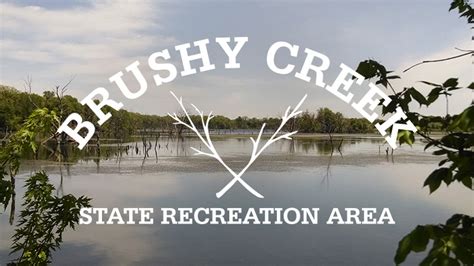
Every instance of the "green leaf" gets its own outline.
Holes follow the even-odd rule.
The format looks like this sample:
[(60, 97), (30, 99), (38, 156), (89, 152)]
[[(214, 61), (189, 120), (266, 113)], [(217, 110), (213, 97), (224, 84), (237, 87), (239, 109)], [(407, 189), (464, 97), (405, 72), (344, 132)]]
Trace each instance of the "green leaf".
[(462, 214), (455, 214), (446, 221), (446, 225), (452, 228), (454, 228), (458, 227), (460, 223), (463, 216)]
[(449, 11), (453, 10), (454, 9), (458, 6), (458, 2), (455, 0), (451, 3)]
[(431, 86), (435, 86), (436, 87), (441, 85), (433, 83), (426, 81), (420, 81), (420, 82)]
[(411, 250), (411, 233), (407, 235), (399, 242), (399, 243), (394, 260), (396, 264), (400, 264), (403, 263), (410, 252)]
[(456, 87), (458, 84), (458, 79), (456, 78), (451, 78), (447, 80), (443, 83), (443, 87)]
[(458, 261), (446, 255), (443, 256), (441, 256), (437, 259), (437, 263), (435, 263), (435, 265), (446, 266), (460, 266), (459, 262), (456, 262)]
[(409, 93), (413, 99), (415, 99), (420, 105), (427, 105), (427, 101), (425, 97), (417, 90), (414, 88), (410, 88), (409, 91)]
[[(367, 79), (370, 79), (374, 77), (378, 77), (378, 80), (374, 83), (377, 84), (381, 84), (385, 87), (387, 87), (389, 83), (388, 80), (390, 79), (394, 79), (399, 78), (398, 76), (394, 75), (387, 77), (387, 73), (392, 73), (392, 71), (387, 71), (385, 67), (381, 64), (374, 60), (369, 59), (364, 61), (360, 62), (356, 70), (356, 72), (357, 72)], [(353, 79), (356, 77), (352, 77)]]
[[(356, 70), (356, 72), (357, 72), (363, 76), (364, 78), (369, 79), (375, 77), (377, 73), (377, 70), (371, 62), (373, 60), (366, 60), (361, 62), (360, 62)], [(353, 79), (355, 78), (354, 76)]]
[(463, 147), (465, 141), (464, 137), (466, 136), (461, 135), (458, 133), (451, 133), (441, 138), (440, 142), (445, 146), (459, 150), (460, 149)]
[(420, 252), (425, 250), (427, 245), (429, 241), (429, 233), (427, 229), (423, 226), (417, 226), (413, 231), (411, 234), (412, 235), (411, 240), (411, 249), (415, 252)]
[(441, 160), (438, 164), (438, 166), (442, 166), (443, 165), (448, 161), (450, 161), (448, 159), (445, 159)]
[(438, 143), (440, 143), (436, 140), (431, 140), (433, 141), (428, 142), (426, 146), (424, 148), (425, 151), (429, 148), (437, 144)]
[(398, 133), (397, 137), (399, 141), (400, 145), (404, 143), (408, 143), (406, 144), (411, 145), (413, 144), (415, 140), (414, 136), (414, 132), (413, 131), (405, 130), (400, 130)]
[(439, 149), (441, 150), (437, 150), (433, 152), (433, 155), (438, 155), (436, 156), (447, 154), (448, 151), (444, 149)]
[(471, 105), (471, 106), (467, 108), (459, 115), (458, 115), (449, 128), (451, 130), (459, 129), (463, 131), (473, 131), (474, 129), (474, 105)]
[(467, 188), (472, 189), (472, 177), (470, 176), (465, 176), (461, 181)]
[(428, 105), (436, 101), (438, 98), (440, 94), (443, 90), (441, 87), (434, 87), (436, 88), (432, 89), (428, 96), (427, 101), (427, 105)]
[(450, 169), (448, 168), (439, 168), (432, 172), (425, 181), (423, 186), (429, 186), (430, 192), (430, 194), (437, 190), (441, 184), (441, 182), (447, 178), (452, 178), (452, 173)]

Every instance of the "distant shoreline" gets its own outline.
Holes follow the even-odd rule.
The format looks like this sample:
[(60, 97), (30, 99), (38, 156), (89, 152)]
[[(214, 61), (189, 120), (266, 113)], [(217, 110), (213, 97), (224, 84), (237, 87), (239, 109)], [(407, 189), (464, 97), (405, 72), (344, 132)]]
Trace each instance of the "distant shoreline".
[[(332, 138), (339, 139), (347, 137), (352, 139), (356, 138), (363, 139), (374, 139), (383, 140), (384, 138), (378, 134), (372, 133), (335, 133), (331, 134)], [(210, 132), (210, 136), (214, 138), (247, 138), (258, 135), (258, 131), (256, 129), (255, 132), (243, 133), (220, 133)], [(329, 134), (325, 133), (298, 133), (293, 135), (293, 139), (329, 139)], [(143, 137), (138, 135), (132, 135), (130, 139), (124, 140), (109, 138), (101, 138), (100, 140), (101, 142), (118, 143), (121, 141), (124, 143), (137, 141), (141, 141)], [(183, 133), (181, 137), (188, 138), (197, 138), (196, 136), (190, 133)], [(160, 134), (160, 138), (175, 138), (178, 136), (174, 135), (170, 136), (169, 134)], [(156, 138), (156, 135), (151, 134), (144, 136), (147, 140)], [(262, 137), (267, 137), (274, 133), (272, 132), (265, 132)], [(435, 136), (441, 135), (440, 131), (430, 135)], [(89, 145), (95, 144), (95, 139), (91, 139)]]

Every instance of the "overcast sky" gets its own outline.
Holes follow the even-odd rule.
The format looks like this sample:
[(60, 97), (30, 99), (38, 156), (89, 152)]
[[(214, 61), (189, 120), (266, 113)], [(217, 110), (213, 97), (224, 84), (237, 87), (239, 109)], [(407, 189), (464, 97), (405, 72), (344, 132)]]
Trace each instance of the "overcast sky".
[[(350, 106), (323, 89), (297, 79), (293, 75), (283, 76), (274, 73), (266, 66), (266, 53), (270, 45), (277, 41), (286, 41), (301, 46), (298, 58), (291, 61), (298, 71), (304, 59), (303, 49), (307, 47), (327, 55), (332, 63), (324, 78), (326, 83), (332, 83), (342, 62), (356, 69), (359, 61), (371, 58), (382, 63), (402, 76), (403, 81), (395, 84), (400, 88), (407, 85), (423, 88), (419, 80), (441, 82), (450, 77), (459, 77), (462, 84), (466, 85), (473, 80), (472, 58), (466, 57), (446, 63), (420, 66), (402, 75), (401, 70), (422, 60), (441, 58), (461, 53), (453, 48), (472, 49), (471, 31), (465, 19), (459, 19), (457, 13), (448, 11), (450, 1), (340, 1), (334, 3), (327, 1), (136, 1), (65, 1), (5, 1), (1, 3), (0, 83), (23, 90), (23, 81), (27, 75), (32, 76), (34, 91), (39, 93), (65, 83), (74, 76), (69, 92), (80, 99), (99, 86), (109, 89), (112, 98), (123, 101), (125, 109), (150, 114), (163, 114), (177, 110), (177, 106), (168, 91), (172, 91), (205, 110), (233, 117), (243, 115), (260, 117), (281, 115), (288, 105), (294, 104), (307, 92), (308, 98), (302, 109), (313, 110), (322, 107), (329, 107), (350, 117), (360, 116)], [(179, 72), (182, 68), (179, 55), (174, 49), (175, 45), (210, 38), (209, 54), (216, 70), (178, 78), (171, 83), (158, 87), (151, 83), (153, 71), (144, 71), (150, 85), (145, 95), (135, 100), (126, 100), (115, 85), (108, 82), (108, 78), (137, 59), (145, 66), (150, 54), (168, 48)], [(239, 54), (240, 69), (225, 70), (223, 53), (213, 40), (223, 36), (246, 36), (250, 39)], [(461, 92), (451, 100), (451, 113), (458, 113), (472, 101), (471, 91)], [(368, 89), (363, 86), (352, 88), (357, 100)], [(431, 111), (437, 114), (444, 114), (444, 105), (441, 101)]]

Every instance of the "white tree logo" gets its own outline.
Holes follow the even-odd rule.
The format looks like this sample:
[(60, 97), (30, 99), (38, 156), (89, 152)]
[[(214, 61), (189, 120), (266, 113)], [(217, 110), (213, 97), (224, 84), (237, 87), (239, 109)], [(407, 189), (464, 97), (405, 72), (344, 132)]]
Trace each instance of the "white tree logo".
[(261, 128), (259, 134), (256, 140), (252, 137), (249, 138), (252, 141), (253, 147), (252, 153), (246, 166), (238, 173), (231, 169), (222, 159), (215, 148), (210, 137), (209, 128), (209, 121), (213, 118), (212, 111), (209, 114), (205, 120), (204, 112), (199, 110), (195, 105), (191, 104), (192, 106), (200, 116), (203, 130), (205, 136), (203, 137), (191, 119), (189, 114), (183, 103), (182, 97), (177, 97), (171, 90), (170, 92), (179, 104), (186, 117), (187, 123), (179, 118), (176, 113), (167, 114), (176, 121), (174, 124), (180, 124), (188, 128), (196, 134), (209, 151), (210, 152), (204, 152), (192, 147), (190, 148), (195, 151), (195, 155), (204, 155), (215, 159), (226, 168), (229, 173), (234, 177), (226, 186), (216, 193), (217, 198), (222, 197), (237, 181), (251, 193), (258, 198), (265, 198), (260, 193), (255, 190), (242, 179), (242, 176), (246, 171), (267, 147), (279, 140), (284, 139), (291, 139), (291, 136), (297, 133), (297, 131), (290, 132), (278, 135), (284, 126), (290, 119), (295, 117), (301, 113), (299, 110), (307, 95), (302, 98), (292, 111), (290, 106), (287, 108), (281, 122), (280, 126), (264, 144), (259, 150), (259, 148), (263, 132), (265, 127), (265, 122)]

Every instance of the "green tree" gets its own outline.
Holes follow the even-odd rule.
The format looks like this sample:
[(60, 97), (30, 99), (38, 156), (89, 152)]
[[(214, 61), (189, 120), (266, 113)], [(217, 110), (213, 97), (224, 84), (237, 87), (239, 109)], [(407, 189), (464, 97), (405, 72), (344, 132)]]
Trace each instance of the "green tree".
[(304, 133), (308, 133), (315, 132), (316, 130), (316, 118), (314, 113), (311, 113), (307, 111), (304, 111), (297, 119), (297, 125), (298, 131)]
[(328, 108), (320, 108), (318, 111), (316, 116), (317, 130), (322, 133), (326, 133), (329, 134), (330, 138), (332, 138), (332, 134), (335, 133), (344, 131), (343, 130), (345, 125), (345, 121), (343, 116), (340, 112), (335, 113)]

